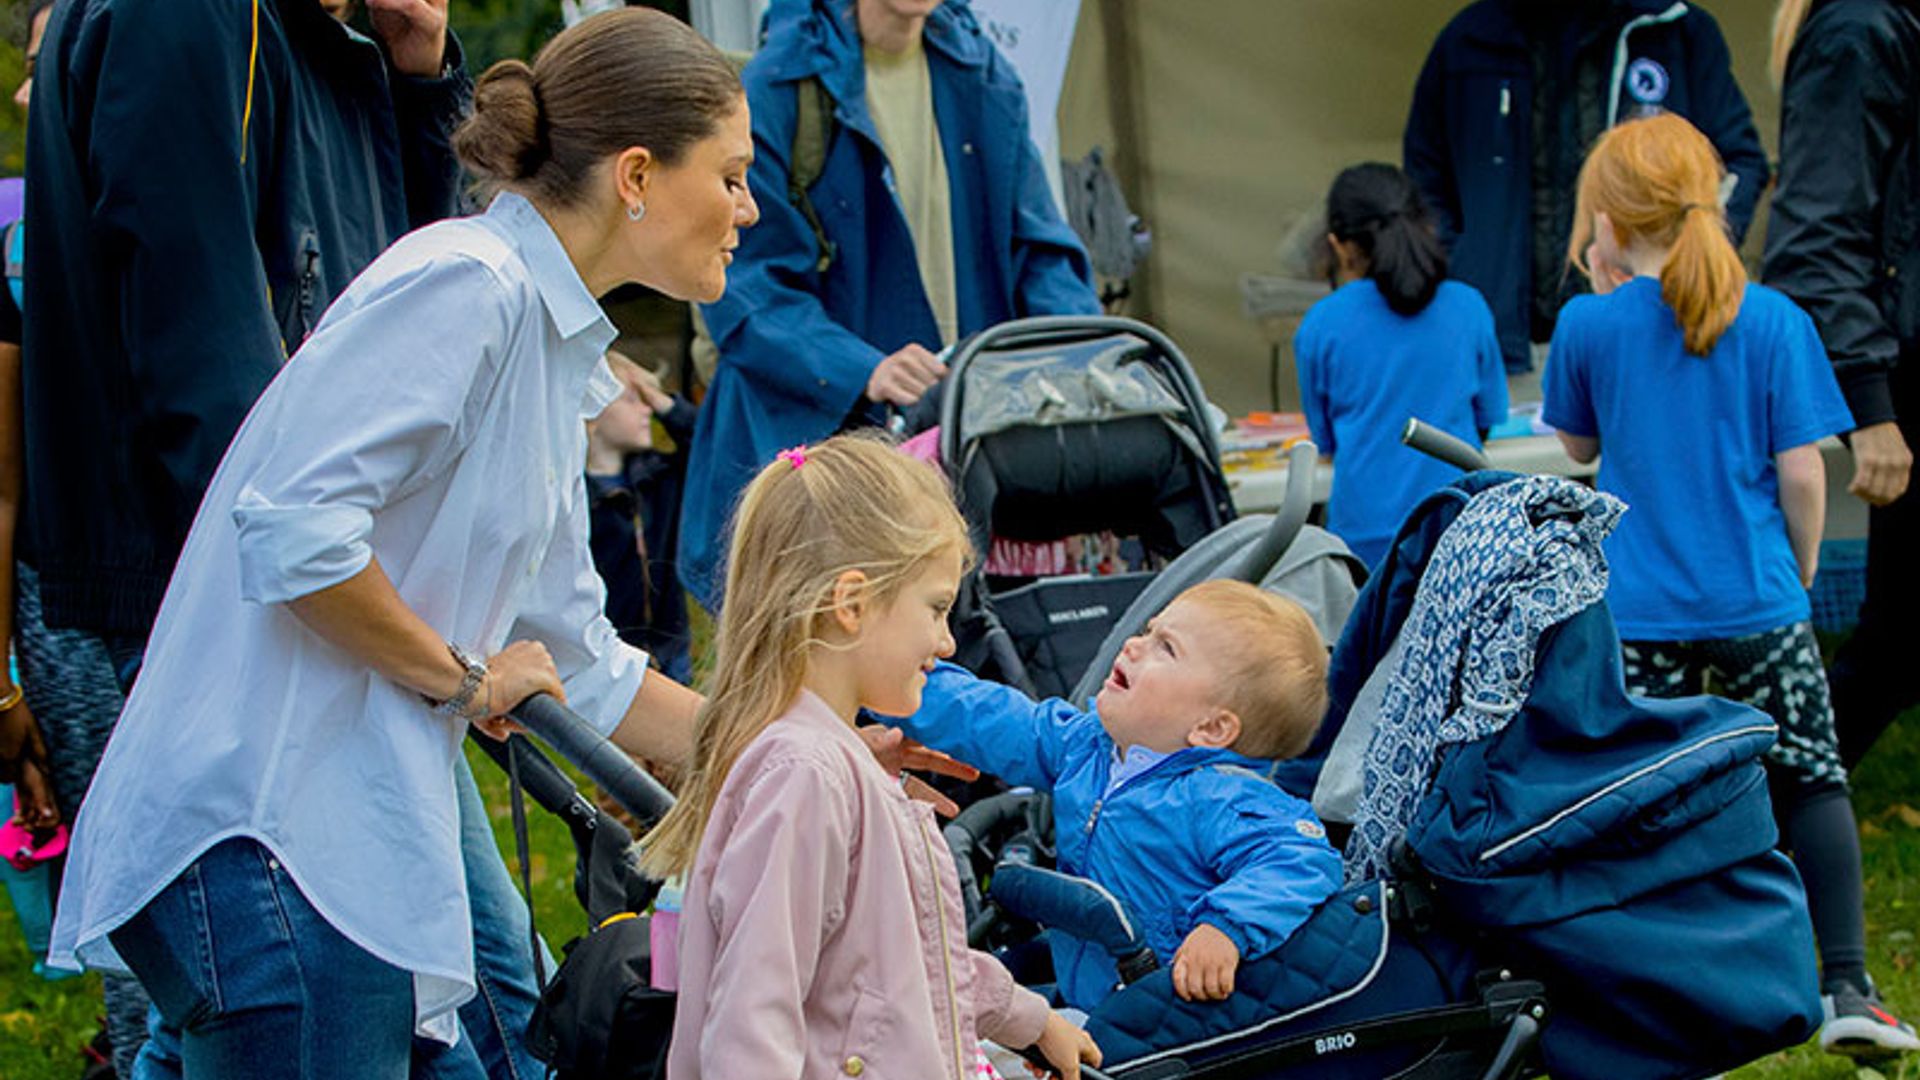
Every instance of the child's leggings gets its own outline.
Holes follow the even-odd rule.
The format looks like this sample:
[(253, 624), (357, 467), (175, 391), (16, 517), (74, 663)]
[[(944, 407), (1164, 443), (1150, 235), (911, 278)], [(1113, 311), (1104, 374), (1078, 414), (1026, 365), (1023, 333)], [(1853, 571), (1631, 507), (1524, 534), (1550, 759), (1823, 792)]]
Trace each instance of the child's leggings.
[(1810, 911), (1820, 950), (1824, 984), (1845, 980), (1865, 989), (1864, 898), (1858, 834), (1837, 743), (1826, 675), (1810, 623), (1801, 622), (1737, 638), (1691, 641), (1631, 641), (1623, 643), (1625, 678), (1629, 692), (1645, 697), (1668, 698), (1704, 693), (1706, 676), (1712, 673), (1715, 692), (1765, 711), (1779, 727), (1779, 737), (1767, 755), (1769, 778), (1782, 835), (1807, 887)]

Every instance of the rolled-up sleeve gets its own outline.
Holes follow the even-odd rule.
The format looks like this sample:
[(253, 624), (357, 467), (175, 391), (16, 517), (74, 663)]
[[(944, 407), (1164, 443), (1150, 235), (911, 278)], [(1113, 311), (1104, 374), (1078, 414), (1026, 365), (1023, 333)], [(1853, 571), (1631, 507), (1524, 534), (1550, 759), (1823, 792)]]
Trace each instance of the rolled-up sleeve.
[(282, 603), (340, 583), (369, 565), (375, 512), (415, 491), (454, 461), (484, 406), (507, 335), (504, 304), (478, 302), (502, 288), (489, 266), (454, 255), (368, 296), (350, 292), (330, 310), (314, 335), (280, 373), (221, 468), (244, 471), (230, 515), (238, 533), (241, 595), (255, 603)]

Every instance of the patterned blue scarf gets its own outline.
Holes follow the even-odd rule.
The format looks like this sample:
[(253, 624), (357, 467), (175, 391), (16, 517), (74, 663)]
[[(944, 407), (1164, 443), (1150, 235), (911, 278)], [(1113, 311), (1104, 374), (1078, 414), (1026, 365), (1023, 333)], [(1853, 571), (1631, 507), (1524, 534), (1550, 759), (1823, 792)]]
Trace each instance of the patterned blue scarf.
[(1348, 882), (1388, 876), (1388, 852), (1409, 826), (1441, 747), (1498, 733), (1522, 705), (1531, 687), (1538, 638), (1544, 631), (1602, 598), (1609, 577), (1601, 545), (1626, 507), (1618, 499), (1560, 477), (1532, 475), (1476, 494), (1436, 545), (1401, 632), (1403, 647), (1363, 759), (1363, 788), (1345, 858)]

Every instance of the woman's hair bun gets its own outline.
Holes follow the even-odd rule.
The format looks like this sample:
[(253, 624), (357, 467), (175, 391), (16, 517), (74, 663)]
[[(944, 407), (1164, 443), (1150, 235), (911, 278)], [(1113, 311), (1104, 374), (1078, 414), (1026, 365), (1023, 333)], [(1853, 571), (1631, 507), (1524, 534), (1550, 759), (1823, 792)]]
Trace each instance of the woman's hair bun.
[(526, 180), (538, 170), (547, 156), (541, 103), (533, 69), (521, 60), (509, 59), (494, 63), (475, 84), (472, 114), (456, 131), (452, 144), (461, 163), (479, 179), (497, 184)]

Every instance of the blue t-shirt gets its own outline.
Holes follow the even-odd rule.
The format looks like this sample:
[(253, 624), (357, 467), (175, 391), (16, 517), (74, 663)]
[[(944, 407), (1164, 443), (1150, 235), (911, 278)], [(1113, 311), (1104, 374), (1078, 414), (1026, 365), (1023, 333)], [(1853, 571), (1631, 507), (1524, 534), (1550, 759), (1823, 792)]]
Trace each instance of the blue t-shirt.
[(1774, 455), (1854, 426), (1811, 319), (1782, 294), (1750, 283), (1737, 317), (1706, 358), (1686, 353), (1681, 330), (1653, 277), (1636, 277), (1607, 296), (1578, 296), (1564, 307), (1553, 336), (1544, 381), (1543, 421), (1563, 432), (1600, 439), (1599, 487), (1624, 499), (1629, 509), (1605, 546), (1612, 572), (1608, 598), (1617, 626), (1627, 640), (1681, 641), (1740, 637), (1808, 618), (1809, 598), (1801, 586), (1780, 501)]
[(1295, 337), (1294, 349), (1303, 407), (1311, 434), (1322, 453), (1335, 456), (1334, 483), (1327, 510), (1327, 526), (1370, 566), (1376, 565), (1405, 515), (1425, 495), (1458, 477), (1459, 470), (1399, 442), (1407, 420), (1413, 416), (1477, 446), (1479, 429), (1489, 429), (1508, 416), (1505, 371), (1490, 309), (1475, 288), (1457, 281), (1444, 281), (1427, 307), (1410, 317), (1393, 312), (1372, 280), (1360, 280), (1343, 286), (1311, 308)]

